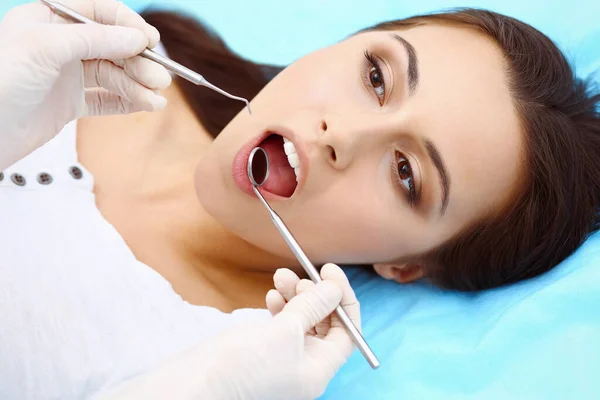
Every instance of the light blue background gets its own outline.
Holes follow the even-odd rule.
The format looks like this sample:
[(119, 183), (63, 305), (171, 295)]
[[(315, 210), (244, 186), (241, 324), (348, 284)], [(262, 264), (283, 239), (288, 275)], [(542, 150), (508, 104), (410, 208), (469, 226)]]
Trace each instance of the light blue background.
[[(138, 12), (148, 6), (188, 11), (201, 18), (223, 36), (234, 50), (254, 60), (281, 64), (286, 64), (311, 51), (337, 41), (358, 30), (382, 21), (451, 7), (466, 6), (486, 8), (513, 16), (533, 25), (556, 40), (559, 44), (580, 67), (579, 72), (586, 74), (600, 67), (600, 56), (598, 50), (600, 39), (600, 1), (596, 0), (477, 0), (473, 1), (425, 0), (265, 0), (127, 0), (123, 1)], [(11, 7), (28, 2), (20, 0), (1, 0), (0, 5), (0, 16)]]
[[(398, 285), (373, 279), (362, 270), (350, 270), (349, 274), (362, 306), (365, 336), (382, 362), (382, 368), (372, 372), (358, 351), (330, 385), (325, 400), (396, 400), (512, 399), (600, 399), (600, 234), (595, 234), (578, 252), (549, 273), (539, 278), (504, 288), (475, 294), (444, 292), (424, 284)], [(474, 1), (326, 0), (300, 1), (266, 0), (148, 1), (130, 0), (125, 2), (138, 11), (149, 5), (189, 11), (200, 17), (224, 37), (235, 51), (257, 61), (285, 64), (313, 50), (335, 42), (359, 29), (382, 21), (455, 6), (473, 6), (492, 9), (528, 22), (552, 37), (574, 62), (581, 76), (600, 70), (600, 1), (484, 0)], [(1, 0), (0, 15), (13, 6), (24, 2)]]

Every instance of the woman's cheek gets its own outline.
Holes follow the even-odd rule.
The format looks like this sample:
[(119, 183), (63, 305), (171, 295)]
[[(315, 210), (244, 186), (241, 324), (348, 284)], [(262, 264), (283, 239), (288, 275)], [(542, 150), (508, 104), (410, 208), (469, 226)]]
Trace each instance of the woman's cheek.
[(311, 54), (297, 61), (280, 74), (281, 81), (277, 82), (280, 99), (294, 104), (299, 108), (323, 109), (326, 113), (330, 107), (335, 107), (347, 101), (348, 97), (354, 95), (355, 87), (359, 77), (351, 78), (351, 71), (355, 70), (346, 62), (342, 63), (337, 57), (333, 55), (331, 49), (324, 49)]

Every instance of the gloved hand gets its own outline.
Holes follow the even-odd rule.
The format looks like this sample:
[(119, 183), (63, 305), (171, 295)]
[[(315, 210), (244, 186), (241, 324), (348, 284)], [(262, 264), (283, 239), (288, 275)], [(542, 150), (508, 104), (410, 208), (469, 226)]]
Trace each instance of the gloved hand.
[(335, 264), (326, 264), (320, 273), (324, 282), (316, 285), (310, 280), (300, 280), (296, 274), (287, 269), (278, 270), (274, 276), (275, 289), (268, 292), (266, 299), (267, 307), (274, 317), (267, 329), (259, 327), (244, 334), (245, 340), (232, 343), (224, 336), (218, 350), (221, 358), (220, 371), (236, 374), (228, 377), (223, 398), (239, 400), (312, 400), (323, 394), (329, 382), (350, 356), (354, 348), (352, 340), (338, 318), (332, 312), (340, 303), (354, 323), (360, 330), (360, 306), (344, 272)]
[(323, 267), (321, 274), (324, 281), (316, 285), (310, 281), (300, 280), (291, 270), (279, 270), (274, 277), (277, 290), (270, 291), (267, 296), (267, 305), (274, 317), (270, 320), (247, 325), (237, 326), (173, 359), (159, 369), (130, 381), (102, 400), (152, 400), (175, 399), (179, 400), (198, 399), (225, 400), (311, 400), (319, 397), (335, 374), (350, 356), (354, 348), (354, 344), (337, 317), (330, 315), (340, 303), (360, 330), (360, 308), (353, 291), (343, 271), (335, 265), (329, 264)]
[(166, 106), (166, 100), (153, 92), (170, 86), (171, 77), (164, 67), (136, 55), (146, 48), (156, 46), (160, 34), (137, 14), (116, 0), (62, 0), (61, 3), (100, 24), (74, 24), (58, 16), (42, 3), (33, 3), (17, 7), (9, 11), (0, 23), (0, 52), (2, 59), (0, 66), (0, 169), (5, 168), (39, 147), (56, 135), (68, 122), (81, 117), (157, 110)]

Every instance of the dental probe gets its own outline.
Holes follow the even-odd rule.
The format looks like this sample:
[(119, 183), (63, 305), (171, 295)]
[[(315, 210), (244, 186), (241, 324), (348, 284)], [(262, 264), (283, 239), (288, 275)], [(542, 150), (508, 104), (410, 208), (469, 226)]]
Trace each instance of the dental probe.
[[(161, 55), (150, 49), (146, 49), (138, 55), (153, 61), (159, 64), (181, 77), (196, 85), (204, 86), (232, 99), (244, 102), (250, 114), (252, 114), (248, 99), (232, 95), (207, 81), (203, 76), (176, 62), (166, 57)], [(95, 24), (98, 22), (91, 20), (71, 9), (59, 3), (48, 0), (39, 0), (47, 6), (55, 13), (63, 17), (77, 22), (89, 24)]]

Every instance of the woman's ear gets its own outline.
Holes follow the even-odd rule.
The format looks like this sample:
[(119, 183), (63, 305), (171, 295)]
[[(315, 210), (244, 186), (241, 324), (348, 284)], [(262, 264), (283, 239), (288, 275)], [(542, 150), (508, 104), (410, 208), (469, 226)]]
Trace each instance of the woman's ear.
[(418, 264), (412, 264), (374, 264), (374, 268), (377, 273), (385, 279), (390, 280), (394, 280), (400, 283), (409, 283), (417, 280), (423, 278), (424, 274), (424, 268)]

